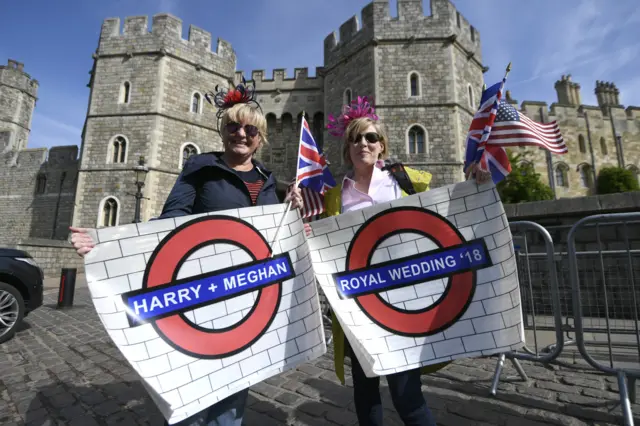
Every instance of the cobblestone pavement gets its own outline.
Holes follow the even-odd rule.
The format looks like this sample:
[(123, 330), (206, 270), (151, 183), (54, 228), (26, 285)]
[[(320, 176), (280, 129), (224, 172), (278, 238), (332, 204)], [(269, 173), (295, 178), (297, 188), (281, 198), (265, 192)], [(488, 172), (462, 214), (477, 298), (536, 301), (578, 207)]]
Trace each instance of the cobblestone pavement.
[[(0, 345), (0, 425), (163, 425), (163, 419), (132, 371), (104, 331), (95, 313), (86, 288), (78, 288), (74, 308), (66, 311), (55, 310), (55, 290), (47, 291), (45, 305), (27, 318), (25, 327), (10, 341)], [(516, 374), (510, 364), (506, 365), (497, 397), (488, 397), (488, 390), (496, 359), (474, 359), (457, 361), (436, 374), (423, 377), (424, 393), (441, 426), (460, 426), (601, 425), (622, 424), (615, 379), (586, 370), (580, 365), (552, 365), (547, 367), (523, 363), (530, 380), (527, 384), (515, 378)], [(338, 384), (332, 369), (332, 360), (330, 354), (312, 363), (306, 364), (253, 387), (245, 416), (245, 425), (352, 425), (357, 424), (353, 406), (352, 388)], [(392, 407), (388, 393), (384, 387), (382, 391), (386, 414), (385, 425), (402, 425)], [(633, 405), (636, 421), (640, 423), (640, 405)]]

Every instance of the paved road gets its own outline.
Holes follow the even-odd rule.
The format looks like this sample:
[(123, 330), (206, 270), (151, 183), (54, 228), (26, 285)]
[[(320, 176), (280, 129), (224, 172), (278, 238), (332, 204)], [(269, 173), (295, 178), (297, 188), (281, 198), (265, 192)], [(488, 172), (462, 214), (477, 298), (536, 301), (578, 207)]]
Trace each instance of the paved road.
[[(91, 304), (86, 287), (77, 288), (75, 308), (65, 311), (55, 310), (56, 289), (47, 290), (45, 306), (28, 317), (26, 325), (14, 339), (0, 346), (0, 425), (163, 425), (163, 419), (140, 384), (134, 379), (135, 375), (103, 330)], [(615, 379), (586, 370), (580, 365), (553, 365), (545, 367), (523, 363), (531, 380), (526, 384), (514, 378), (515, 372), (510, 365), (505, 368), (498, 398), (488, 397), (488, 388), (495, 364), (493, 359), (458, 360), (445, 370), (423, 379), (424, 393), (437, 417), (439, 426), (462, 426), (605, 425), (622, 424)], [(244, 423), (251, 426), (290, 425), (356, 425), (351, 387), (339, 385), (334, 375), (331, 356), (329, 354), (313, 363), (304, 365), (253, 387)], [(402, 425), (394, 412), (387, 391), (383, 389), (387, 425)], [(640, 405), (633, 405), (637, 421), (640, 425)]]

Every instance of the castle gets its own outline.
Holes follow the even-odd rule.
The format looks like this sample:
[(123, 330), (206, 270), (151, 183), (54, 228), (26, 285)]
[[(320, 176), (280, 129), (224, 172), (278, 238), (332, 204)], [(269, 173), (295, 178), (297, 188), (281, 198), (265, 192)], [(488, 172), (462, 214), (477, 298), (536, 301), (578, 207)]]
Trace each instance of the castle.
[[(99, 227), (130, 223), (134, 217), (136, 185), (135, 167), (143, 156), (148, 167), (140, 213), (143, 221), (157, 216), (186, 159), (193, 154), (221, 149), (214, 109), (204, 101), (204, 93), (217, 85), (232, 86), (244, 77), (255, 82), (258, 100), (267, 116), (269, 144), (258, 155), (283, 185), (294, 177), (300, 120), (303, 111), (336, 176), (344, 173), (339, 144), (325, 132), (326, 117), (357, 96), (374, 97), (377, 111), (388, 129), (392, 156), (413, 167), (429, 170), (434, 176), (432, 188), (463, 180), (462, 169), (466, 134), (479, 101), (487, 67), (483, 65), (480, 35), (448, 0), (431, 0), (431, 14), (425, 15), (421, 0), (397, 0), (397, 17), (391, 17), (388, 0), (374, 0), (358, 15), (351, 18), (324, 39), (324, 64), (310, 77), (307, 67), (295, 69), (292, 77), (281, 68), (268, 75), (261, 69), (246, 75), (236, 69), (236, 56), (231, 44), (219, 38), (213, 51), (211, 34), (191, 24), (187, 41), (182, 38), (182, 21), (166, 13), (153, 16), (150, 30), (147, 16), (125, 17), (123, 31), (119, 17), (104, 20), (89, 80), (90, 95), (79, 160), (76, 146), (28, 150), (27, 145), (38, 85), (15, 60), (0, 68), (0, 198), (0, 245), (36, 239), (62, 240), (68, 237), (67, 226)], [(640, 164), (640, 108), (619, 105), (619, 91), (613, 83), (596, 82), (597, 106), (581, 105), (580, 86), (565, 75), (556, 83), (557, 103), (523, 101), (518, 109), (536, 121), (558, 121), (570, 153), (550, 159), (558, 198), (588, 195), (593, 188), (593, 172), (607, 165), (622, 165), (637, 172)], [(529, 149), (530, 158), (544, 181), (550, 182), (545, 152)], [(509, 92), (507, 100), (516, 105)]]

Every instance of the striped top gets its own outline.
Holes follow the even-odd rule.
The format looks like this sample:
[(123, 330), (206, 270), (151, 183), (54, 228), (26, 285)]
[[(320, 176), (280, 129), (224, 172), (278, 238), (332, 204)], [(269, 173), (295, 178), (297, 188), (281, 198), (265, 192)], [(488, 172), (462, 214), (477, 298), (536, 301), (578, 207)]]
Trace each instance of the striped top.
[(256, 182), (248, 182), (244, 181), (245, 185), (246, 185), (250, 195), (251, 200), (253, 205), (256, 205), (256, 203), (258, 195), (264, 184), (264, 180), (259, 180)]
[(243, 171), (233, 170), (242, 180), (248, 189), (252, 204), (252, 205), (256, 205), (258, 195), (265, 183), (262, 177), (255, 167), (249, 171)]

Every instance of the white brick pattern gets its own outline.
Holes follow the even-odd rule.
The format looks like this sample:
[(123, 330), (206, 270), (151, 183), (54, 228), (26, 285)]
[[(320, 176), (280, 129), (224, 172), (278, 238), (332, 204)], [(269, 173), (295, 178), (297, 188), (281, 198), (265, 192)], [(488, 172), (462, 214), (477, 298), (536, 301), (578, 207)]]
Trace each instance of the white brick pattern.
[[(450, 360), (498, 353), (522, 347), (524, 343), (518, 279), (511, 234), (503, 207), (493, 183), (479, 186), (473, 182), (463, 182), (380, 205), (311, 223), (313, 233), (308, 240), (317, 278), (341, 324), (367, 375), (383, 375)], [(353, 236), (367, 219), (387, 207), (419, 206), (444, 216), (457, 227), (466, 240), (483, 238), (494, 266), (477, 271), (476, 289), (472, 302), (462, 317), (446, 329), (429, 337), (410, 337), (393, 334), (374, 323), (361, 311), (354, 299), (340, 300), (330, 274), (344, 271), (347, 251), (350, 243), (345, 236)], [(378, 293), (383, 299), (397, 308), (410, 311), (423, 309), (438, 301), (449, 284), (450, 279), (444, 278)], [(426, 252), (436, 248), (436, 244), (428, 238), (414, 233), (405, 233), (386, 238), (377, 248), (372, 258), (372, 264)]]
[[(279, 311), (264, 335), (244, 351), (222, 359), (199, 359), (178, 351), (165, 342), (150, 324), (133, 327), (129, 326), (120, 294), (141, 288), (145, 268), (153, 250), (174, 228), (202, 215), (198, 215), (102, 229), (97, 232), (98, 244), (85, 259), (87, 278), (94, 305), (106, 330), (141, 378), (170, 423), (174, 423), (198, 412), (236, 392), (324, 354), (326, 347), (318, 296), (309, 252), (299, 214), (295, 211), (289, 213), (274, 249), (275, 254), (289, 252), (297, 277), (282, 283), (282, 293)], [(189, 321), (202, 327), (212, 329), (229, 327), (243, 319), (255, 303), (257, 290), (183, 313)], [(178, 278), (185, 278), (248, 262), (253, 259), (243, 250), (228, 244), (207, 245), (191, 254), (178, 271)], [(284, 211), (283, 205), (216, 212), (211, 214), (238, 217), (257, 228), (270, 243)]]

